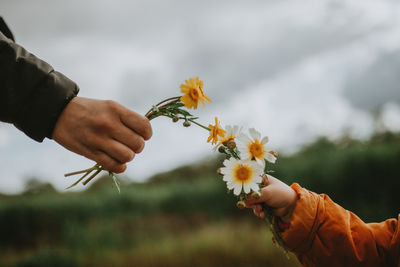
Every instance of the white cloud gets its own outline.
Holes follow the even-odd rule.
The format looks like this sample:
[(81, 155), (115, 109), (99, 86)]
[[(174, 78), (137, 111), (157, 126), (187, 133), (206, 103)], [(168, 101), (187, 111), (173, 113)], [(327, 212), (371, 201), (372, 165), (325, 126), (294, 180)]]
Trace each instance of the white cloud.
[(383, 106), (381, 118), (384, 125), (389, 131), (396, 132), (400, 132), (400, 106), (395, 103), (389, 102)]
[[(142, 113), (159, 99), (177, 94), (180, 82), (191, 76), (198, 75), (205, 81), (205, 90), (213, 101), (207, 108), (195, 111), (206, 125), (217, 115), (224, 124), (240, 124), (247, 127), (254, 127), (270, 137), (270, 147), (290, 152), (322, 135), (337, 138), (346, 132), (360, 138), (368, 137), (373, 128), (373, 122), (368, 112), (354, 106), (347, 92), (355, 92), (355, 100), (367, 95), (367, 102), (376, 101), (375, 95), (366, 93), (362, 77), (367, 74), (377, 84), (382, 84), (382, 79), (370, 71), (372, 67), (381, 68), (382, 55), (390, 55), (400, 49), (400, 8), (398, 2), (365, 0), (345, 1), (323, 1), (313, 0), (309, 2), (289, 1), (167, 1), (156, 0), (142, 1), (74, 1), (62, 2), (5, 0), (2, 4), (3, 15), (10, 24), (18, 41), (80, 84), (82, 96), (116, 99), (131, 108)], [(0, 127), (0, 159), (4, 170), (1, 178), (0, 191), (15, 192), (23, 188), (24, 178), (35, 175), (55, 184), (58, 189), (64, 189), (71, 181), (64, 178), (62, 173), (91, 166), (91, 162), (63, 149), (50, 140), (38, 145), (9, 126)], [(167, 119), (153, 120), (154, 135), (144, 151), (130, 164), (126, 174), (138, 180), (144, 179), (157, 172), (167, 170), (212, 154), (210, 146), (205, 143), (207, 132), (195, 127), (185, 128), (174, 125)], [(384, 107), (383, 117), (386, 124), (396, 130), (399, 107), (393, 104)], [(383, 102), (393, 99), (392, 91), (378, 91)]]

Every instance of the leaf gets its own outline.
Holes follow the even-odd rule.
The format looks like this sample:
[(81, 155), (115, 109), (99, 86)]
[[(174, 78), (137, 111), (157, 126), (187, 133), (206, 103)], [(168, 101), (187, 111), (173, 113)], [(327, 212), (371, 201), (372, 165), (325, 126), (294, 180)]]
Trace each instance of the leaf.
[(181, 109), (177, 109), (178, 113), (183, 115), (186, 116), (194, 116), (185, 110)]
[(179, 108), (184, 106), (185, 105), (181, 102), (177, 102), (172, 104), (168, 107), (175, 108)]
[(109, 174), (111, 177), (113, 181), (115, 186), (117, 186), (115, 187), (117, 188), (119, 195), (121, 191), (120, 190), (120, 184), (117, 178), (114, 174), (115, 173), (109, 172)]

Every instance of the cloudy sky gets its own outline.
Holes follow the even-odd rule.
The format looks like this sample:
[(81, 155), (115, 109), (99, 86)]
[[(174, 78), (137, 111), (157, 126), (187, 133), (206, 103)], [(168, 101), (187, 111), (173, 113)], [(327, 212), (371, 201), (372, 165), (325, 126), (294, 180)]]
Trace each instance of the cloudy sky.
[[(132, 0), (96, 1), (2, 0), (0, 4), (1, 14), (13, 31), (18, 43), (78, 83), (81, 89), (80, 96), (116, 100), (134, 110), (143, 113), (160, 99), (177, 95), (180, 83), (191, 76), (198, 76), (204, 81), (206, 94), (212, 99), (212, 103), (195, 112), (206, 125), (217, 115), (224, 124), (237, 124), (247, 127), (254, 127), (270, 138), (270, 147), (284, 153), (291, 153), (320, 136), (339, 138), (346, 133), (362, 139), (367, 138), (374, 130), (373, 112), (380, 109), (383, 123), (390, 130), (400, 132), (400, 5), (398, 1), (382, 0), (324, 1), (318, 0), (300, 1), (292, 0), (244, 1)], [(39, 177), (44, 181), (51, 181), (60, 191), (72, 182), (62, 177), (65, 172), (92, 166), (90, 161), (65, 150), (50, 139), (39, 145), (11, 126), (3, 123), (0, 127), (0, 192), (18, 193), (30, 177)], [(154, 134), (143, 152), (130, 164), (125, 174), (135, 180), (143, 180), (157, 172), (163, 171), (213, 155), (210, 146), (204, 142), (208, 133), (196, 127), (183, 128), (165, 119), (152, 120)]]

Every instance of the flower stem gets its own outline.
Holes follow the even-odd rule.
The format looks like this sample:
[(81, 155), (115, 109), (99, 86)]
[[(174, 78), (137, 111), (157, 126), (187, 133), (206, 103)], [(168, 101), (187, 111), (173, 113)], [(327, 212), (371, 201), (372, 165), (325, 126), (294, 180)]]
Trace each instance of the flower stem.
[(187, 119), (189, 121), (199, 126), (208, 131), (211, 131), (211, 129), (197, 122), (193, 119), (189, 119), (191, 118)]
[(85, 185), (89, 182), (103, 170), (101, 169), (97, 169), (97, 171), (91, 175), (88, 179), (83, 182), (82, 184)]
[(87, 172), (90, 172), (94, 170), (95, 169), (97, 168), (95, 166), (84, 170), (77, 171), (64, 174), (65, 177), (71, 176)]
[[(153, 106), (161, 109), (168, 106), (169, 105), (178, 101), (179, 101), (180, 97), (181, 96), (178, 96), (174, 97), (168, 98), (164, 100)], [(146, 117), (150, 119), (153, 112), (153, 108), (152, 108), (145, 114), (145, 118)], [(159, 105), (169, 101), (171, 101), (170, 102), (161, 106)]]
[(178, 96), (174, 97), (168, 98), (162, 101), (155, 105), (155, 106), (159, 107), (158, 106), (168, 101), (172, 100), (176, 100), (180, 99), (181, 96)]
[(88, 170), (84, 175), (75, 182), (65, 189), (69, 189), (77, 185), (81, 181), (94, 170), (95, 170), (94, 166), (93, 168), (89, 169)]
[(276, 243), (284, 250), (285, 254), (287, 254), (288, 253), (283, 240), (282, 238), (275, 228), (275, 215), (274, 217), (272, 208), (263, 203), (262, 206), (263, 211), (264, 211), (266, 216), (265, 219), (269, 226), (271, 232)]

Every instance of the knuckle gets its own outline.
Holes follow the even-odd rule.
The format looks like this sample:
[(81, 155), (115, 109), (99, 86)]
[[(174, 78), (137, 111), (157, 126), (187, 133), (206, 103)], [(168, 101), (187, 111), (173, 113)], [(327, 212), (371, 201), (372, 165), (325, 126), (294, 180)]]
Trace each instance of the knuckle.
[(119, 105), (118, 103), (112, 100), (105, 100), (104, 102), (107, 108), (111, 110), (117, 110)]
[(111, 166), (111, 162), (106, 156), (102, 154), (99, 154), (96, 156), (97, 158), (96, 162), (105, 169), (108, 170), (109, 170), (110, 166)]
[(97, 121), (97, 128), (101, 130), (111, 131), (114, 127), (114, 125), (112, 121), (107, 117), (100, 117)]

